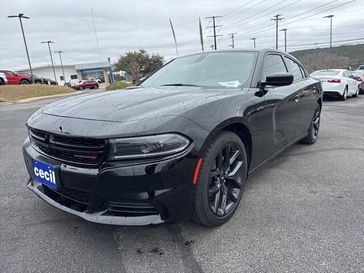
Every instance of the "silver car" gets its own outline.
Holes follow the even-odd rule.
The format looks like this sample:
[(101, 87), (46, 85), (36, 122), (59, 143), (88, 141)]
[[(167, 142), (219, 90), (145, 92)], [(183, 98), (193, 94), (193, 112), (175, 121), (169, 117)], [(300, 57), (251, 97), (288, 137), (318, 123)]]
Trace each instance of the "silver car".
[(8, 83), (8, 81), (5, 74), (4, 73), (0, 73), (0, 85), (4, 85)]

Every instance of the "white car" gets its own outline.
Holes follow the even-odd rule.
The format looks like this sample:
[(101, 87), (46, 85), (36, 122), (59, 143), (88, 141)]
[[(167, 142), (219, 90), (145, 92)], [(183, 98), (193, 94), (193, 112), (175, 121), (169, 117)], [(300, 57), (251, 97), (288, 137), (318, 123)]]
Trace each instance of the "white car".
[(311, 73), (311, 77), (321, 80), (324, 93), (324, 95), (331, 96), (339, 96), (342, 100), (346, 100), (347, 96), (350, 95), (354, 97), (357, 97), (359, 93), (358, 82), (349, 70), (341, 69), (327, 69), (325, 70), (319, 70)]
[(360, 93), (364, 93), (364, 70), (355, 70), (357, 71), (353, 71), (352, 73), (356, 79), (358, 83), (359, 87), (359, 91)]
[(4, 85), (8, 83), (8, 81), (5, 74), (4, 73), (0, 73), (0, 85)]

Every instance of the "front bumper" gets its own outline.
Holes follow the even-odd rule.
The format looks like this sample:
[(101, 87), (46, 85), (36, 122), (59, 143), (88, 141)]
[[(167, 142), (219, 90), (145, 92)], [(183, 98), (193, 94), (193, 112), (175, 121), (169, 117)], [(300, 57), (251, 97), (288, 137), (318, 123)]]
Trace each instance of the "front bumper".
[[(100, 166), (92, 168), (81, 166), (70, 165), (46, 155), (34, 148), (28, 137), (23, 145), (23, 154), (30, 177), (27, 187), (48, 203), (62, 210), (82, 218), (88, 221), (105, 224), (124, 225), (140, 225), (157, 224), (169, 221), (180, 221), (190, 218), (192, 211), (193, 186), (192, 181), (193, 173), (197, 158), (191, 154), (192, 147), (181, 153), (172, 157), (152, 161), (124, 162), (120, 161), (110, 162), (105, 162)], [(54, 166), (58, 183), (58, 190), (53, 190), (36, 181), (33, 171), (33, 159)]]

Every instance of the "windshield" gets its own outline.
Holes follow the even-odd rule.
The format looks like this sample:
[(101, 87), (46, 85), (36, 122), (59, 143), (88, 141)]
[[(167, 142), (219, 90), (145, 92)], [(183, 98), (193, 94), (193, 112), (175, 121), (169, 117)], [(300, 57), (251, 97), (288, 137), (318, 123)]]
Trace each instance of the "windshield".
[(364, 71), (352, 71), (353, 76), (358, 77), (362, 77), (364, 73)]
[(312, 73), (311, 76), (335, 76), (339, 74), (340, 72), (341, 71), (329, 70), (325, 70), (323, 71), (317, 71)]
[(163, 67), (143, 82), (142, 85), (147, 87), (154, 86), (197, 86), (221, 88), (235, 88), (246, 87), (248, 86), (252, 75), (257, 53), (258, 52), (220, 52), (214, 53), (200, 54), (179, 58), (171, 62)]

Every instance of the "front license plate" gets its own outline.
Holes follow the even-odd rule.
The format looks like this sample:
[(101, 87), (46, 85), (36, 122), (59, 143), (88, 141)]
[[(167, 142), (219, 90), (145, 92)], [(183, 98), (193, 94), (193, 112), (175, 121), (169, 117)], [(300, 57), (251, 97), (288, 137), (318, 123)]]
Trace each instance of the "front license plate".
[(56, 177), (54, 169), (54, 167), (46, 164), (45, 163), (34, 160), (33, 161), (33, 170), (35, 178), (37, 181), (53, 189), (57, 189), (57, 184)]

